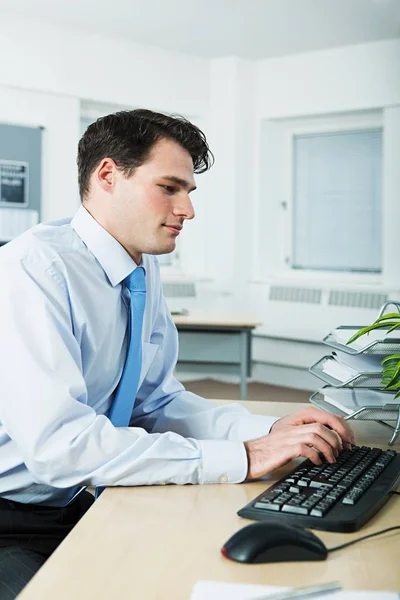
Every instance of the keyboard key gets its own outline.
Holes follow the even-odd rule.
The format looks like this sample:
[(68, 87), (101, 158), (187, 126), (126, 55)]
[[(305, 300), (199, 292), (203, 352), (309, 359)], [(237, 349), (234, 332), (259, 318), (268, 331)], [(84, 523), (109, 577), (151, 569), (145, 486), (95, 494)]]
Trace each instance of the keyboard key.
[(314, 500), (309, 499), (305, 501), (304, 501), (301, 506), (311, 509), (312, 508), (317, 504), (319, 500), (317, 499), (312, 499)]
[(272, 500), (282, 493), (281, 490), (274, 489), (274, 490), (269, 491), (259, 499), (262, 501), (268, 502), (268, 501)]
[(356, 504), (358, 500), (359, 500), (363, 493), (363, 489), (353, 489), (352, 491), (347, 494), (346, 495), (343, 499), (342, 502), (344, 504), (352, 505)]
[(310, 478), (301, 478), (303, 479), (299, 479), (297, 484), (301, 487), (308, 487), (311, 480)]
[(333, 488), (333, 485), (329, 483), (325, 483), (320, 481), (312, 481), (311, 480), (309, 488), (323, 489), (327, 490)]
[(285, 504), (286, 501), (287, 503), (288, 498), (284, 498), (280, 497), (276, 499), (270, 504), (272, 504), (280, 507), (281, 506)]
[(280, 506), (279, 504), (271, 503), (271, 504), (260, 502), (258, 502), (254, 504), (254, 506), (255, 508), (260, 509), (266, 511), (280, 511)]
[(294, 514), (307, 515), (309, 514), (309, 510), (307, 507), (303, 506), (298, 506), (286, 504), (281, 508), (282, 512), (285, 512)]
[(311, 516), (319, 517), (323, 517), (326, 513), (328, 511), (328, 507), (318, 505), (312, 509), (310, 513)]

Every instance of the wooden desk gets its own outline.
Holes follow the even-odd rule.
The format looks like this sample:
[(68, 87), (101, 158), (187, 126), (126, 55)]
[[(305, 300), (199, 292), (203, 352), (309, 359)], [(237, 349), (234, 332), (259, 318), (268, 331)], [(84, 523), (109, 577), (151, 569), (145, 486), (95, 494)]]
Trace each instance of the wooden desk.
[[(178, 486), (107, 489), (20, 595), (19, 600), (51, 600), (92, 599), (189, 600), (193, 585), (199, 579), (279, 585), (304, 585), (340, 580), (346, 589), (389, 590), (396, 591), (400, 590), (400, 571), (399, 566), (400, 534), (394, 532), (335, 553), (323, 562), (283, 563), (256, 565), (244, 565), (231, 562), (221, 556), (220, 549), (226, 539), (248, 522), (236, 515), (236, 511), (262, 491), (268, 484), (264, 482), (237, 485)], [(400, 524), (400, 499), (394, 496), (374, 518), (358, 532), (351, 534), (316, 532), (329, 547), (396, 524)], [(357, 442), (386, 447), (387, 431), (378, 424), (355, 422), (354, 426)], [(300, 404), (247, 402), (247, 406), (254, 412), (281, 416), (304, 406)], [(281, 469), (271, 481), (281, 476), (285, 470)]]
[(191, 310), (188, 315), (173, 315), (173, 319), (179, 333), (179, 354), (178, 363), (204, 363), (235, 364), (239, 365), (240, 385), (240, 399), (245, 400), (247, 396), (247, 378), (251, 373), (251, 330), (261, 324), (253, 318), (241, 313)]

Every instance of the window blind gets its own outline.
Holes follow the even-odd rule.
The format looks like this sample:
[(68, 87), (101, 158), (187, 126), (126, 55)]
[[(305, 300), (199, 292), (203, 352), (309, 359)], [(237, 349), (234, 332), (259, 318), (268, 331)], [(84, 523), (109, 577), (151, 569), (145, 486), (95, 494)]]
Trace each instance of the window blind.
[(381, 217), (382, 177), (382, 129), (373, 129), (293, 135), (293, 210), (291, 267), (298, 269), (365, 272), (381, 272), (382, 266), (381, 248), (382, 244)]

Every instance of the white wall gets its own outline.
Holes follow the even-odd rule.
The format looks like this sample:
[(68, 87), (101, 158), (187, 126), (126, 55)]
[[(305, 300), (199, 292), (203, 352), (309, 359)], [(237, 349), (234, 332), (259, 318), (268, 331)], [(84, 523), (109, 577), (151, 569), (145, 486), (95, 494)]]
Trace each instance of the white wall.
[(257, 92), (257, 110), (258, 118), (279, 118), (322, 113), (359, 110), (400, 104), (400, 40), (389, 40), (279, 58), (260, 61), (258, 65)]
[(110, 103), (137, 106), (180, 112), (194, 116), (202, 115), (208, 103), (208, 61), (195, 57), (167, 51), (81, 31), (2, 14), (0, 24), (0, 82), (6, 85)]
[(43, 197), (42, 220), (71, 216), (78, 206), (77, 177), (75, 162), (77, 144), (79, 139), (80, 99), (87, 99), (116, 105), (141, 106), (184, 114), (193, 117), (201, 117), (208, 108), (208, 61), (176, 53), (167, 52), (118, 40), (2, 14), (0, 24), (0, 122), (23, 124), (38, 124), (44, 126)]
[[(386, 109), (384, 124), (394, 157), (397, 151), (394, 147), (398, 130), (396, 105), (400, 105), (400, 39), (253, 62), (232, 58), (211, 61), (209, 120), (206, 129), (216, 157), (216, 163), (210, 175), (213, 185), (210, 191), (212, 200), (208, 202), (208, 215), (210, 268), (216, 280), (224, 283), (224, 289), (233, 292), (247, 270), (247, 280), (260, 279), (260, 274), (254, 265), (271, 263), (271, 257), (280, 251), (282, 242), (278, 225), (279, 215), (275, 206), (266, 205), (265, 191), (260, 184), (264, 176), (268, 159), (272, 163), (273, 156), (260, 156), (260, 135), (262, 122), (270, 119), (271, 129), (268, 135), (274, 135), (274, 124), (283, 119), (376, 109)], [(393, 167), (386, 185), (395, 196), (397, 187)], [(270, 183), (272, 197), (277, 194), (276, 184)], [(392, 197), (390, 209), (396, 210)]]
[(216, 283), (223, 292), (232, 293), (234, 289), (243, 285), (247, 278), (247, 271), (243, 269), (245, 253), (242, 253), (247, 241), (243, 233), (250, 225), (248, 208), (254, 194), (253, 181), (249, 178), (255, 158), (254, 129), (254, 66), (253, 62), (232, 58), (225, 58), (212, 61), (210, 76), (210, 106), (207, 127), (210, 143), (216, 159), (215, 165), (210, 173), (210, 184), (208, 188), (211, 199), (208, 203), (209, 217), (208, 221), (209, 239), (209, 246), (207, 250), (209, 268)]
[[(385, 143), (384, 167), (385, 221), (384, 236), (386, 265), (388, 269), (383, 278), (386, 285), (396, 277), (396, 284), (400, 286), (400, 275), (398, 266), (390, 261), (390, 256), (397, 256), (400, 251), (400, 240), (395, 240), (395, 229), (397, 205), (393, 197), (398, 191), (398, 180), (391, 165), (400, 163), (400, 152), (394, 140), (400, 136), (399, 122), (400, 98), (400, 40), (374, 43), (262, 61), (257, 66), (256, 112), (257, 130), (274, 141), (269, 144), (272, 153), (265, 157), (260, 143), (254, 175), (258, 183), (255, 204), (253, 228), (253, 279), (264, 280), (277, 272), (278, 254), (282, 255), (282, 212), (279, 205), (279, 200), (287, 200), (282, 184), (287, 174), (280, 171), (280, 164), (276, 157), (282, 137), (280, 130), (287, 120), (300, 117), (323, 118), (333, 115), (354, 114), (375, 109), (382, 111)], [(263, 265), (268, 266), (262, 274)]]

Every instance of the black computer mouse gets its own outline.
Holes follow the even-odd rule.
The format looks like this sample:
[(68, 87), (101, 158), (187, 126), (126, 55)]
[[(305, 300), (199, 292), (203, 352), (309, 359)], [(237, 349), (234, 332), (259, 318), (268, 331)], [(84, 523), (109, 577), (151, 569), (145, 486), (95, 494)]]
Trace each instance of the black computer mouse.
[(223, 556), (235, 561), (245, 563), (262, 563), (294, 561), (308, 561), (323, 560), (327, 558), (328, 550), (322, 541), (315, 535), (309, 531), (297, 526), (267, 521), (252, 523), (236, 532), (225, 544), (221, 550)]

